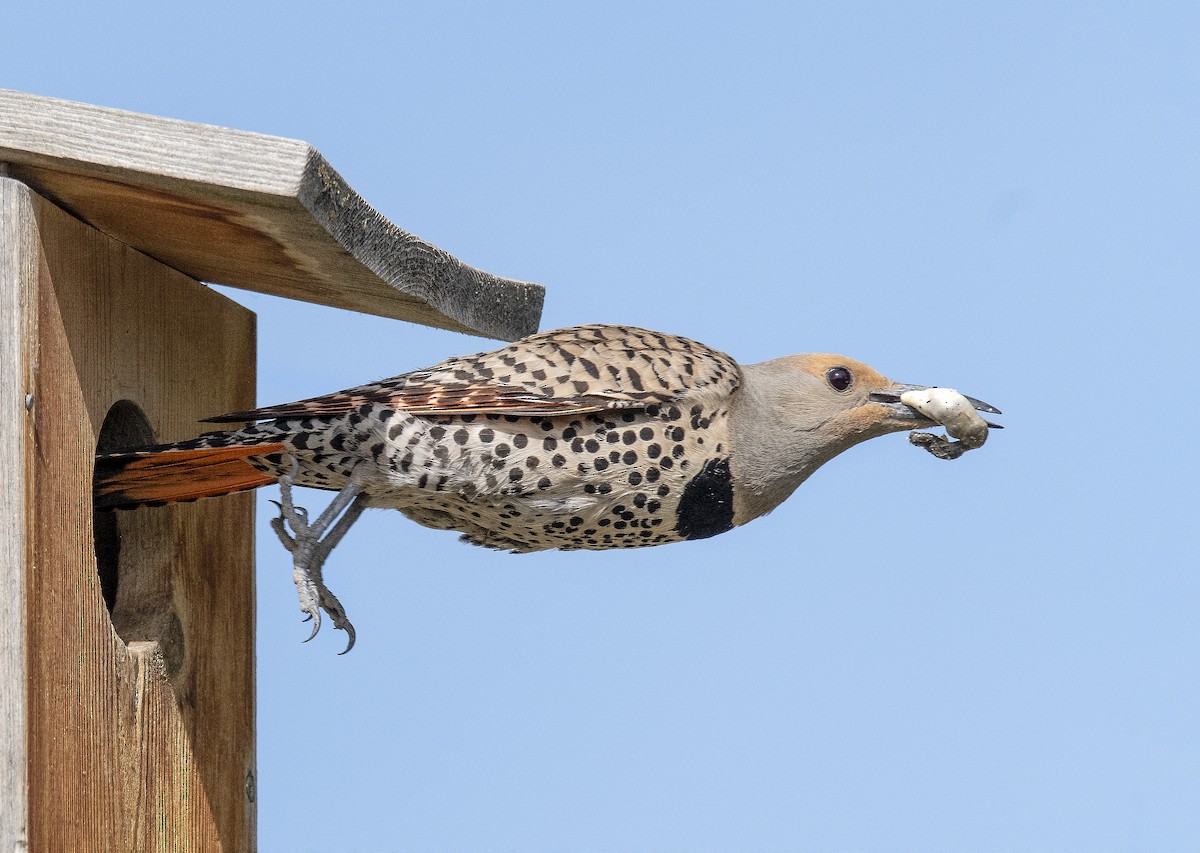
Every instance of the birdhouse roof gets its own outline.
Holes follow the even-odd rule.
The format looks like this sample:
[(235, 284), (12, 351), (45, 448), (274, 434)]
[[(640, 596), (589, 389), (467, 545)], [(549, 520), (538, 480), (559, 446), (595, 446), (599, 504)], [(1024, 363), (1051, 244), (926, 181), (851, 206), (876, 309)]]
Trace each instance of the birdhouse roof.
[(0, 168), (89, 224), (148, 255), (199, 280), (495, 338), (516, 339), (537, 330), (544, 293), (540, 285), (495, 276), (472, 267), (390, 222), (352, 189), (317, 150), (302, 141), (94, 106), (0, 89)]

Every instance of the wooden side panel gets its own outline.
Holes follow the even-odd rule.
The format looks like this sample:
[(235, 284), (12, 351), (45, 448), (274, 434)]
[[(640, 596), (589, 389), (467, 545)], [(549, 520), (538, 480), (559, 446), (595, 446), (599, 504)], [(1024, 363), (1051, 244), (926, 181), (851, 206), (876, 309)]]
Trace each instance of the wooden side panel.
[(252, 495), (118, 514), (120, 553), (110, 616), (98, 577), (91, 505), (92, 461), (101, 425), (113, 404), (126, 399), (141, 408), (159, 441), (195, 436), (200, 417), (253, 404), (253, 315), (209, 289), (79, 222), (31, 193), (37, 229), (37, 342), (32, 420), (32, 559), (26, 570), (27, 719), (29, 844), (35, 850), (246, 850), (255, 847), (253, 576)]
[(33, 438), (31, 417), (25, 406), (26, 393), (32, 392), (37, 293), (36, 234), (31, 196), (17, 183), (0, 179), (0, 469), (4, 474), (0, 479), (0, 598), (6, 610), (0, 621), (0, 851), (27, 850), (27, 741), (25, 622), (28, 600), (24, 574), (32, 552), (31, 471)]

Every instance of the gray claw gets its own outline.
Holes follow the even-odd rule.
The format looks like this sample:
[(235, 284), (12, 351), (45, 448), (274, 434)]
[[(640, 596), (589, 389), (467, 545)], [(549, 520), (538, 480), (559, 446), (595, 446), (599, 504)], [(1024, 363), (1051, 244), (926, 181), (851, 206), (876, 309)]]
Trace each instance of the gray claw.
[(281, 517), (270, 520), (270, 525), (287, 551), (294, 553), (296, 546), (295, 539), (287, 533), (285, 519)]
[(339, 656), (348, 653), (354, 646), (356, 639), (356, 634), (351, 624), (347, 621), (343, 629), (348, 633), (348, 642), (346, 647), (343, 651), (339, 653)]
[(310, 523), (308, 510), (293, 503), (292, 488), (299, 471), (299, 459), (292, 455), (289, 473), (279, 477), (281, 501), (275, 502), (280, 511), (280, 516), (271, 520), (271, 526), (285, 548), (293, 554), (294, 581), (299, 595), (301, 611), (306, 614), (305, 620), (314, 622), (307, 642), (317, 635), (322, 623), (322, 609), (329, 615), (335, 627), (346, 631), (349, 639), (346, 647), (339, 655), (348, 652), (355, 645), (356, 634), (341, 604), (324, 583), (322, 576), (323, 565), (329, 554), (365, 508), (365, 497), (359, 485), (363, 475), (354, 473), (326, 510)]

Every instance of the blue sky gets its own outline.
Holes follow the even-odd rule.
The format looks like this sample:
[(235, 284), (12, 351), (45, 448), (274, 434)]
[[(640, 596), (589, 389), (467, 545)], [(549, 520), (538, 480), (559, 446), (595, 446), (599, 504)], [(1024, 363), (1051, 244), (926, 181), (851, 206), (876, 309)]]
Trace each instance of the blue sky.
[[(258, 522), (259, 812), (261, 850), (779, 851), (798, 850), (1194, 850), (1200, 842), (1200, 638), (1195, 441), (1200, 200), (1200, 7), (1187, 3), (840, 4), (209, 4), (176, 10), (162, 4), (44, 4), (5, 12), (0, 87), (309, 140), (392, 221), (485, 270), (547, 285), (544, 327), (619, 321), (691, 336), (750, 362), (798, 351), (844, 352), (900, 381), (951, 386), (999, 405), (1007, 429), (961, 460), (941, 463), (891, 435), (835, 459), (771, 516), (712, 540), (629, 553), (497, 555), (382, 512), (366, 515), (334, 554), (326, 575), (360, 631), (352, 655), (332, 630), (303, 646), (289, 561), (269, 530), (264, 492)], [(480, 339), (231, 290), (259, 316), (259, 400), (265, 405), (331, 391), (491, 346)]]

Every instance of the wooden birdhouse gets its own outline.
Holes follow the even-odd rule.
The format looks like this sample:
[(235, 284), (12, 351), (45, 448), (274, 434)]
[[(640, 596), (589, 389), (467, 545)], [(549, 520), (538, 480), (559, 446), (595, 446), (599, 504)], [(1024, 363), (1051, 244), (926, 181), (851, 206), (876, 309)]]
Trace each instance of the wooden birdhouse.
[(249, 494), (134, 513), (93, 513), (91, 496), (94, 453), (192, 437), (201, 417), (255, 406), (255, 316), (200, 282), (211, 282), (497, 338), (514, 339), (537, 329), (543, 288), (482, 273), (390, 223), (348, 186), (317, 151), (302, 142), (0, 91), (0, 467), (0, 594), (6, 613), (0, 620), (0, 850), (247, 850), (255, 847), (254, 616), (253, 497)]

